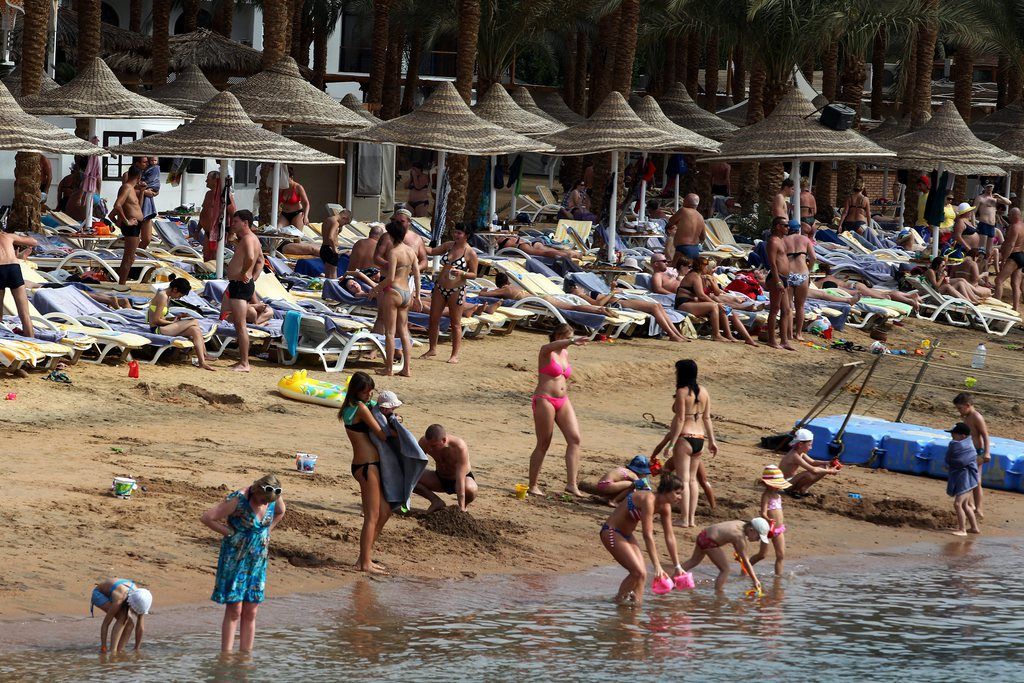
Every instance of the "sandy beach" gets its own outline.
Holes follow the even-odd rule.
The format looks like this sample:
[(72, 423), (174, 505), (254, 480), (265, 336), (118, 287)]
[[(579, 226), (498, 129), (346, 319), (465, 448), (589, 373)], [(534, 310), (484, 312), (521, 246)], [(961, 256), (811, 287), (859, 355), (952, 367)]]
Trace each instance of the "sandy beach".
[[(229, 492), (270, 471), (281, 475), (289, 513), (272, 540), (267, 596), (326, 590), (353, 580), (360, 520), (358, 489), (349, 472), (351, 450), (333, 409), (286, 400), (275, 393), (276, 381), (290, 370), (258, 361), (248, 377), (227, 371), (223, 360), (218, 373), (205, 373), (181, 364), (142, 367), (140, 380), (129, 379), (127, 368), (81, 364), (69, 368), (73, 386), (46, 383), (40, 376), (2, 380), (2, 393), (16, 392), (17, 399), (0, 404), (7, 439), (6, 522), (0, 529), (0, 541), (9, 550), (0, 574), (0, 617), (9, 618), (86, 613), (92, 583), (105, 576), (129, 576), (154, 590), (156, 607), (209, 600), (219, 539), (199, 522), (199, 514)], [(541, 335), (518, 331), (507, 337), (468, 341), (459, 366), (424, 360), (413, 365), (414, 378), (378, 378), (377, 389), (394, 389), (406, 404), (400, 412), (415, 435), (437, 421), (468, 442), (481, 493), (468, 518), (447, 511), (433, 518), (393, 517), (379, 542), (379, 560), (400, 576), (456, 577), (499, 572), (563, 572), (611, 563), (597, 539), (597, 528), (611, 510), (588, 501), (561, 501), (564, 472), (559, 434), (541, 475), (547, 499), (516, 500), (513, 485), (523, 482), (534, 439), (529, 403)], [(787, 428), (815, 403), (813, 394), (841, 362), (871, 360), (871, 355), (800, 347), (795, 353), (700, 341), (680, 345), (646, 339), (596, 343), (571, 351), (574, 368), (570, 391), (583, 431), (582, 480), (592, 481), (637, 453), (649, 453), (665, 433), (642, 415), (667, 423), (671, 419), (672, 365), (677, 358), (695, 357), (710, 393), (721, 452), (708, 463), (720, 506), (710, 514), (702, 500), (697, 523), (747, 516), (756, 511), (759, 492), (754, 483), (763, 466), (779, 457), (757, 447), (759, 437)], [(945, 531), (954, 520), (944, 481), (849, 467), (812, 489), (818, 495), (799, 501), (785, 499), (788, 557), (854, 553), (861, 549), (950, 540)], [(927, 336), (960, 353), (937, 353), (935, 361), (966, 368), (979, 333), (909, 320), (890, 334), (890, 345), (912, 349)], [(893, 418), (908, 386), (889, 379), (914, 376), (917, 362), (885, 358), (857, 413)], [(1013, 534), (1024, 507), (1021, 495), (987, 490), (985, 535)], [(925, 387), (915, 400), (906, 421), (946, 428), (955, 420), (950, 391)], [(1009, 399), (978, 400), (994, 435), (1021, 439), (1021, 404)], [(990, 369), (1005, 368), (1008, 377), (988, 376), (976, 388), (1013, 396), (1019, 352), (990, 341)], [(133, 475), (143, 487), (131, 500), (113, 499), (108, 490), (113, 476)], [(955, 387), (968, 371), (932, 370), (925, 382)], [(320, 455), (315, 475), (294, 471), (296, 450)], [(677, 530), (682, 554), (688, 557), (696, 530)], [(867, 347), (868, 337), (849, 329), (843, 337)], [(826, 415), (846, 411), (850, 395), (838, 399)], [(319, 380), (344, 381), (344, 377), (308, 368)]]

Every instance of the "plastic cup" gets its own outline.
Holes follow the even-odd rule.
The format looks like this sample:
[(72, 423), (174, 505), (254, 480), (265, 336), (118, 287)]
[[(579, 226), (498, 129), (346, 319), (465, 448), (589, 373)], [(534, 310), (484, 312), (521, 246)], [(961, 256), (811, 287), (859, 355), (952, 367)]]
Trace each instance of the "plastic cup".
[(674, 582), (675, 588), (679, 590), (687, 590), (695, 588), (695, 582), (692, 573), (688, 572), (684, 572), (683, 574), (675, 577)]
[(663, 595), (669, 593), (673, 588), (673, 581), (668, 578), (662, 578), (658, 577), (653, 581), (651, 591), (658, 595)]

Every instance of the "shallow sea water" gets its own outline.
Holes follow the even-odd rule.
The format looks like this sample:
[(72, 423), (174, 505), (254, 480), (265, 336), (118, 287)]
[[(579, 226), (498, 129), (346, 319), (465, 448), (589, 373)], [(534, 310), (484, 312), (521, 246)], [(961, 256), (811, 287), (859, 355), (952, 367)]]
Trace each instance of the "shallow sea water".
[(105, 662), (96, 652), (99, 619), (0, 623), (0, 680), (150, 681), (529, 680), (629, 680), (639, 676), (655, 680), (913, 680), (917, 681), (1024, 680), (1024, 596), (1018, 576), (1022, 543), (1000, 539), (955, 539), (942, 544), (789, 564), (785, 578), (762, 577), (767, 593), (760, 599), (743, 597), (749, 583), (738, 574), (731, 579), (723, 596), (716, 597), (710, 585), (711, 565), (699, 567), (696, 590), (648, 597), (640, 609), (618, 608), (609, 601), (623, 575), (617, 567), (561, 576), (497, 576), (459, 581), (364, 580), (338, 591), (268, 600), (260, 611), (255, 654), (250, 658), (218, 656), (220, 609), (215, 606), (170, 609), (150, 615), (143, 654)]

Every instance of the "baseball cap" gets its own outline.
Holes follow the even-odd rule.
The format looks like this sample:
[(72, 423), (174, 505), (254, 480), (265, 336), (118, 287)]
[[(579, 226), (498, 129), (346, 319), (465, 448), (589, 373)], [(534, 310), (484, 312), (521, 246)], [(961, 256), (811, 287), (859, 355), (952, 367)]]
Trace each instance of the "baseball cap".
[(802, 442), (813, 442), (814, 436), (810, 430), (801, 428), (796, 431), (789, 445), (794, 446)]
[(648, 458), (643, 455), (637, 455), (631, 460), (627, 466), (628, 469), (640, 476), (647, 476), (651, 474)]
[(762, 543), (767, 543), (771, 542), (767, 535), (770, 529), (770, 525), (768, 521), (761, 517), (756, 517), (751, 520), (751, 525), (758, 534)]
[(944, 431), (952, 434), (956, 434), (968, 436), (972, 434), (969, 426), (962, 422), (957, 422), (952, 428)]
[(377, 403), (380, 408), (391, 409), (395, 409), (403, 405), (395, 393), (387, 390), (380, 392)]

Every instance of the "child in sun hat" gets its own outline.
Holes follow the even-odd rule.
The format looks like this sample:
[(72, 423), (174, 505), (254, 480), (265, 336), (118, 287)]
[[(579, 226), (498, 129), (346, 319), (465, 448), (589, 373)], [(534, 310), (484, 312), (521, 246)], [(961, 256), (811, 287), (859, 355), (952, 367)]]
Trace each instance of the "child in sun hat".
[[(788, 488), (792, 485), (785, 478), (781, 470), (776, 465), (766, 465), (759, 483), (763, 489), (760, 505), (760, 515), (769, 521), (770, 526), (767, 536), (773, 546), (775, 554), (775, 576), (782, 576), (785, 548), (784, 533), (786, 529), (784, 522), (782, 508), (782, 498), (779, 492)], [(749, 559), (752, 565), (765, 558), (768, 550), (768, 544), (762, 541), (758, 551)]]

